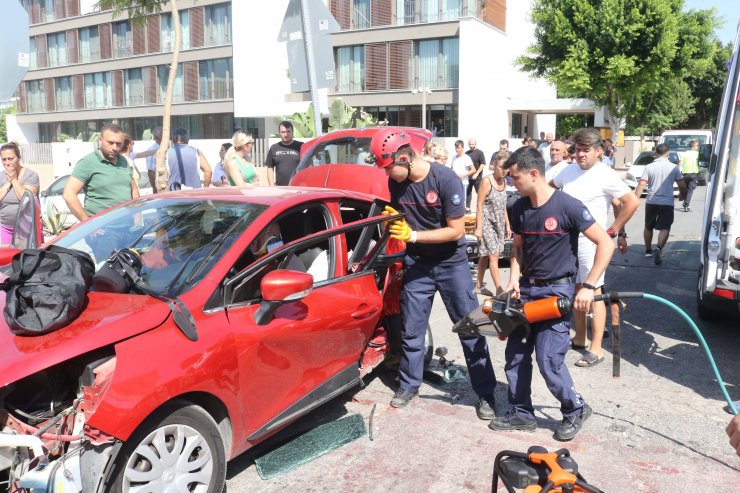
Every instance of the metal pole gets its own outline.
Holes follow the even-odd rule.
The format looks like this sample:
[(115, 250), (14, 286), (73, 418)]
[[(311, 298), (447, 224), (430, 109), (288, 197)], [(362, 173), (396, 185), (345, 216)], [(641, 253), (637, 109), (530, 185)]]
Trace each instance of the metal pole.
[(426, 116), (426, 102), (427, 90), (429, 90), (425, 87), (419, 88), (422, 93), (422, 128), (426, 129), (427, 128), (426, 121), (427, 123)]
[(322, 133), (322, 128), (321, 111), (318, 93), (316, 86), (317, 76), (313, 53), (313, 41), (310, 28), (311, 24), (310, 15), (310, 9), (306, 7), (306, 0), (301, 0), (301, 15), (303, 23), (303, 33), (306, 52), (306, 57), (308, 81), (313, 109), (314, 133), (314, 137), (319, 137)]

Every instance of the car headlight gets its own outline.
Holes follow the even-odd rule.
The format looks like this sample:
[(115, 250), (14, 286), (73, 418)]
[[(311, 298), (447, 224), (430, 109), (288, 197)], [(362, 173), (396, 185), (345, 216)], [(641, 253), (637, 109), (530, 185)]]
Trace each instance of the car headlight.
[(628, 173), (625, 176), (625, 180), (630, 181), (636, 181), (635, 177), (632, 174)]

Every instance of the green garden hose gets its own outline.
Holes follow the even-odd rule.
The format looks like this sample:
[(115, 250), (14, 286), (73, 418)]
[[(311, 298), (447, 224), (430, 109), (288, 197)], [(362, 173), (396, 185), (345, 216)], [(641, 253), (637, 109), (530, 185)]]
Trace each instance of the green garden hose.
[(686, 312), (670, 301), (658, 296), (647, 293), (635, 292), (609, 292), (602, 295), (598, 295), (594, 297), (594, 301), (602, 300), (608, 303), (618, 303), (621, 298), (643, 298), (653, 300), (661, 303), (671, 308), (682, 316), (687, 321), (697, 337), (708, 358), (709, 362), (730, 410), (734, 416), (738, 414), (736, 406), (730, 397), (711, 352), (699, 328)]

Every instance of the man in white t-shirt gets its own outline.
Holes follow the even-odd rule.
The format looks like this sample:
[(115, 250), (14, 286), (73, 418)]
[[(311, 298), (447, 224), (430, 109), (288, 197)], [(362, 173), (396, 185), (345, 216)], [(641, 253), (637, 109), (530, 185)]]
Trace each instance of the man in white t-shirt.
[(455, 142), (455, 150), (456, 154), (452, 159), (451, 166), (454, 171), (462, 181), (463, 185), (463, 191), (467, 190), (470, 176), (474, 174), (476, 170), (472, 160), (469, 155), (465, 154), (464, 143), (461, 139)]
[[(584, 128), (575, 132), (574, 137), (576, 162), (568, 165), (550, 182), (552, 186), (558, 188), (584, 203), (599, 225), (603, 227), (612, 238), (618, 237), (617, 244), (620, 253), (625, 254), (627, 250), (626, 234), (623, 228), (639, 206), (639, 200), (619, 177), (615, 171), (600, 161), (599, 156), (603, 146), (600, 134), (594, 128)], [(591, 367), (603, 361), (604, 357), (602, 343), (606, 320), (606, 308), (604, 302), (592, 303), (593, 316), (591, 345), (576, 365), (582, 367)], [(576, 275), (577, 290), (582, 287), (594, 290), (595, 294), (603, 293), (604, 275), (593, 286), (584, 282), (593, 265), (595, 252), (593, 244), (581, 235), (579, 239), (578, 250), (579, 271)], [(575, 349), (585, 349), (587, 337), (585, 312), (575, 312), (574, 317), (576, 333), (570, 346)], [(613, 204), (615, 218), (611, 226), (607, 228), (608, 212)]]
[(545, 162), (549, 162), (550, 157), (549, 152), (550, 154), (550, 148), (553, 142), (554, 138), (552, 133), (547, 133), (545, 137), (545, 141), (541, 142), (538, 147), (538, 150), (542, 155)]
[(545, 168), (545, 176), (548, 183), (552, 181), (569, 163), (563, 159), (564, 157), (566, 149), (566, 144), (561, 141), (554, 141), (550, 144), (549, 157), (549, 161)]

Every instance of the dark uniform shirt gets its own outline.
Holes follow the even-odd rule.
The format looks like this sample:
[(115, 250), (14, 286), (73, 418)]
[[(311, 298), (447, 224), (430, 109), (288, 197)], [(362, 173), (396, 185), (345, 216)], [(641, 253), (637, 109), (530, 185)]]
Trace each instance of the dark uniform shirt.
[[(436, 163), (431, 163), (428, 176), (419, 182), (406, 181), (399, 183), (389, 178), (391, 202), (394, 208), (406, 214), (406, 220), (413, 231), (435, 230), (447, 226), (447, 217), (455, 218), (465, 216), (464, 192), (461, 179), (451, 169)], [(441, 264), (463, 262), (467, 260), (465, 235), (458, 241), (431, 244), (407, 243), (405, 252), (414, 260)]]
[(533, 207), (529, 197), (521, 197), (513, 206), (511, 218), (511, 227), (513, 232), (523, 237), (523, 254), (522, 277), (542, 280), (549, 279), (557, 279), (568, 276), (574, 276), (577, 271), (577, 247), (579, 234), (596, 222), (586, 207), (578, 200), (559, 190), (555, 190), (550, 199), (540, 207)]
[(300, 151), (303, 143), (295, 140), (287, 145), (281, 141), (276, 143), (271, 146), (266, 157), (265, 166), (274, 168), (275, 185), (283, 186), (288, 185), (290, 180), (300, 161)]
[(486, 164), (484, 153), (480, 149), (476, 148), (477, 149), (465, 151), (466, 153), (471, 159), (477, 172), (480, 168), (480, 167)]

